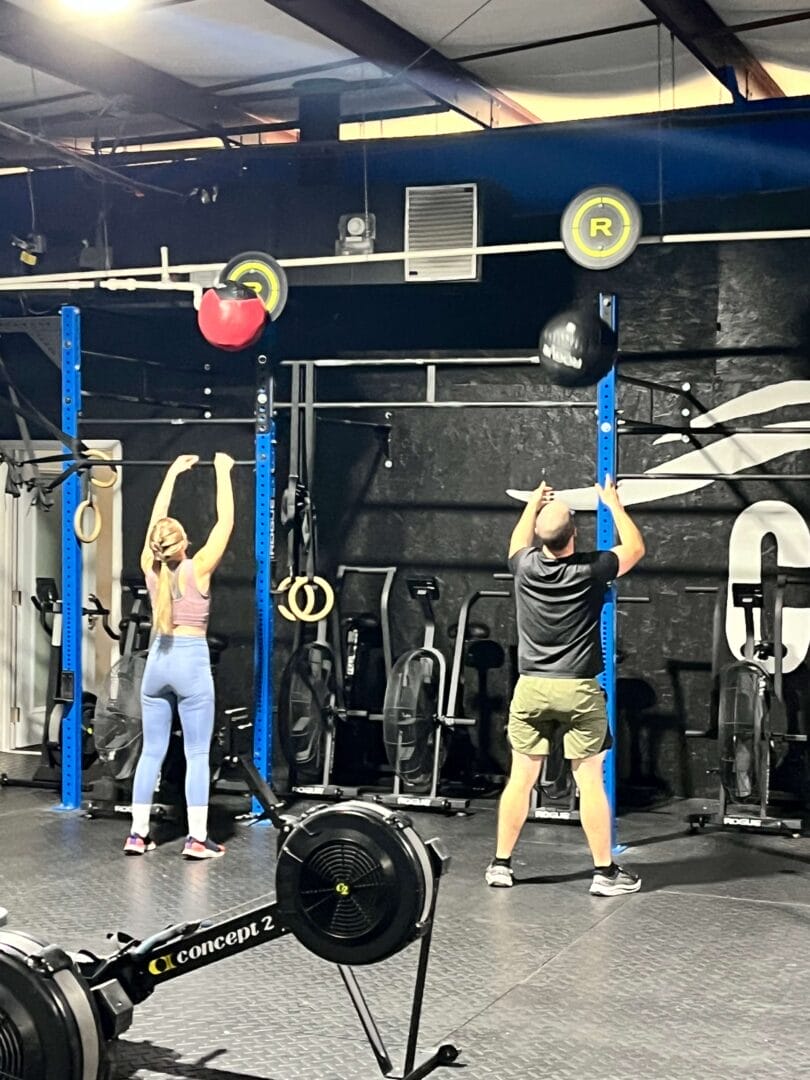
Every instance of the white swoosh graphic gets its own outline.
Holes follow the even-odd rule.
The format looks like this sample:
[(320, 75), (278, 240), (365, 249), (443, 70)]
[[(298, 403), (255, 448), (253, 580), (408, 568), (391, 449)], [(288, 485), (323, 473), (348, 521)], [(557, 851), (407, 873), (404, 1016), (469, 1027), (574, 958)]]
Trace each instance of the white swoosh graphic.
[(758, 389), (744, 394), (709, 411), (696, 417), (690, 422), (690, 426), (697, 429), (732, 420), (748, 415), (760, 414), (793, 405), (800, 405), (810, 403), (810, 380), (793, 380)]
[[(793, 380), (748, 392), (705, 413), (692, 418), (689, 424), (690, 428), (697, 430), (714, 426), (749, 415), (756, 415), (795, 405), (804, 405), (810, 403), (810, 380)], [(676, 433), (667, 433), (656, 439), (652, 445), (681, 441), (681, 435)]]
[[(744, 434), (728, 436), (704, 448), (692, 451), (646, 470), (652, 478), (657, 473), (711, 474), (718, 473), (739, 473), (786, 455), (810, 449), (810, 421), (793, 421), (766, 425), (774, 434)], [(794, 380), (750, 392), (692, 420), (690, 426), (697, 428), (710, 426), (753, 413), (764, 413), (780, 407), (810, 403), (810, 381)], [(682, 480), (642, 479), (621, 481), (620, 489), (624, 505), (636, 505), (687, 494), (716, 482), (711, 479), (688, 479)], [(598, 502), (595, 489), (589, 487), (557, 491), (557, 496), (576, 510), (595, 510)], [(509, 489), (506, 494), (519, 501), (526, 503), (532, 492)], [(779, 434), (779, 428), (805, 428), (808, 433)], [(681, 439), (679, 434), (670, 434), (656, 440), (656, 444)]]

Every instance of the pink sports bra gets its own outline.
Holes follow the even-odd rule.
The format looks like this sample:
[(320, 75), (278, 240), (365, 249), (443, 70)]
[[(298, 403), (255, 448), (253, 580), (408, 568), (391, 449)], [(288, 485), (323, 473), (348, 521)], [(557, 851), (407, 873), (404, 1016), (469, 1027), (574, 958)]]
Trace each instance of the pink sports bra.
[[(207, 630), (210, 610), (210, 594), (202, 594), (197, 585), (192, 560), (185, 558), (172, 573), (172, 626), (185, 626)], [(159, 577), (150, 569), (145, 576), (146, 583), (153, 607), (155, 603)], [(183, 583), (182, 590), (178, 587), (182, 576)]]

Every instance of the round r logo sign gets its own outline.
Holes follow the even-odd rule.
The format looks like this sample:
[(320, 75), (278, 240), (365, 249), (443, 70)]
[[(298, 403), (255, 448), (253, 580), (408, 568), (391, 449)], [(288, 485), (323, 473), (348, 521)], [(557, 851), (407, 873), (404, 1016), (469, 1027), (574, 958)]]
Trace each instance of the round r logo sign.
[(583, 191), (571, 201), (564, 212), (561, 224), (561, 238), (568, 254), (577, 264), (590, 269), (609, 269), (625, 261), (636, 248), (641, 234), (641, 211), (633, 198), (620, 189), (611, 187), (594, 187)]

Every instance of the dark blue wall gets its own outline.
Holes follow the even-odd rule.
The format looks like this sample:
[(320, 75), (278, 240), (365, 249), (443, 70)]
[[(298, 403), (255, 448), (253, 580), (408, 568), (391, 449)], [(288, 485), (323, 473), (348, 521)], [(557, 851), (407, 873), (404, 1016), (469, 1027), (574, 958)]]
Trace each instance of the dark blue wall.
[[(378, 217), (378, 250), (400, 250), (406, 185), (477, 181), (481, 186), (483, 239), (488, 243), (556, 238), (562, 209), (577, 192), (592, 184), (617, 184), (643, 204), (645, 232), (761, 227), (756, 204), (719, 207), (714, 200), (804, 189), (810, 185), (810, 102), (804, 98), (648, 116), (539, 126), (444, 137), (327, 144), (305, 144), (201, 154), (191, 160), (127, 169), (129, 180), (162, 186), (180, 194), (177, 199), (145, 189), (140, 197), (108, 185), (109, 229), (117, 266), (155, 265), (160, 244), (169, 244), (173, 263), (223, 261), (236, 251), (260, 248), (282, 257), (333, 253), (339, 214), (363, 209), (365, 170), (368, 176), (370, 207)], [(92, 238), (102, 198), (100, 186), (74, 170), (53, 170), (33, 176), (41, 229), (52, 244), (41, 270), (63, 270), (76, 266), (82, 237)], [(0, 181), (0, 208), (9, 233), (26, 234), (30, 226), (28, 191), (22, 176)], [(401, 281), (401, 265), (341, 274), (342, 281)], [(778, 211), (782, 225), (807, 225), (806, 202), (796, 198)], [(217, 204), (205, 206), (188, 194), (197, 187), (220, 186)], [(293, 280), (305, 285), (333, 279), (309, 270)], [(15, 256), (8, 248), (7, 272), (11, 272)]]

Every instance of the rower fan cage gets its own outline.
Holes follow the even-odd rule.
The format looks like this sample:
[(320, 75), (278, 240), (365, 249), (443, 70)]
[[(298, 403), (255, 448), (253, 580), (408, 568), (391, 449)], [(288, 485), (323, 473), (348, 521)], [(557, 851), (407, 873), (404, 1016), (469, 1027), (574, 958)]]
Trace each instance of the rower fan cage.
[(335, 663), (331, 647), (325, 643), (311, 642), (303, 645), (293, 653), (282, 677), (279, 705), (279, 735), (286, 760), (297, 779), (319, 778), (323, 768), (324, 735), (334, 694), (334, 679)]
[(404, 949), (430, 926), (434, 892), (434, 872), (429, 850), (403, 814), (379, 805), (357, 801), (344, 803), (339, 808), (319, 807), (303, 817), (293, 831), (282, 841), (277, 862), (276, 889), (280, 918), (306, 948), (327, 961), (354, 966), (377, 963)]
[(718, 724), (721, 781), (730, 799), (739, 803), (760, 800), (760, 767), (759, 756), (764, 716), (764, 705), (761, 690), (762, 681), (767, 676), (758, 665), (748, 662), (743, 662), (729, 666), (720, 676)]
[(87, 985), (66, 953), (25, 934), (0, 931), (0, 1078), (16, 1080), (108, 1080), (109, 1065), (96, 1007)]
[(106, 770), (114, 779), (125, 780), (133, 775), (142, 746), (141, 685), (147, 657), (145, 653), (134, 653), (119, 660), (109, 672), (97, 701), (93, 723), (93, 736), (98, 755)]

